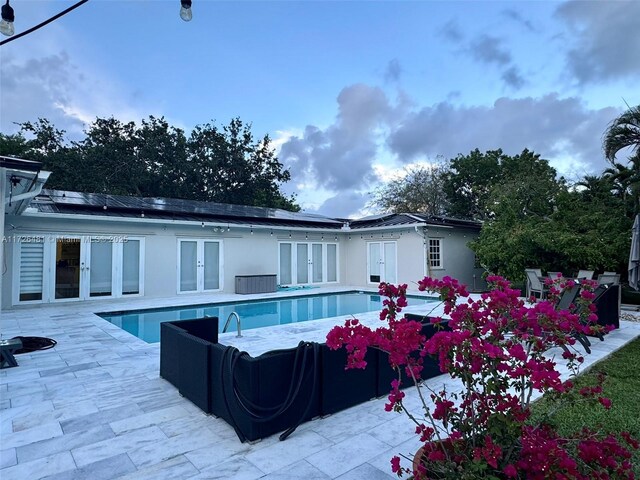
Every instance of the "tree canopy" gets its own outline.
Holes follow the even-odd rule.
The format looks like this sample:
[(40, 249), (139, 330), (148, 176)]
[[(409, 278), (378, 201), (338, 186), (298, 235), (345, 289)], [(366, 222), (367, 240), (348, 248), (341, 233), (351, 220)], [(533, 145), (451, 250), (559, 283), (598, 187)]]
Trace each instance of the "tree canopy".
[(428, 166), (413, 167), (405, 169), (401, 179), (397, 181), (392, 181), (375, 190), (370, 205), (386, 213), (405, 213), (418, 212), (433, 215), (443, 215), (447, 213), (447, 200), (442, 187), (443, 175), (448, 171), (446, 165), (442, 163), (435, 163)]
[(13, 135), (0, 134), (0, 154), (24, 157), (42, 162), (43, 168), (52, 172), (47, 185), (52, 188), (89, 192), (156, 197), (168, 197), (299, 210), (294, 197), (286, 197), (279, 188), (290, 179), (290, 174), (277, 159), (268, 135), (255, 140), (250, 126), (235, 118), (221, 128), (211, 123), (197, 126), (188, 137), (182, 129), (170, 125), (165, 119), (151, 116), (137, 124), (133, 122), (124, 123), (114, 118), (98, 118), (87, 128), (83, 140), (67, 142), (64, 133), (45, 119), (22, 124), (20, 133)]

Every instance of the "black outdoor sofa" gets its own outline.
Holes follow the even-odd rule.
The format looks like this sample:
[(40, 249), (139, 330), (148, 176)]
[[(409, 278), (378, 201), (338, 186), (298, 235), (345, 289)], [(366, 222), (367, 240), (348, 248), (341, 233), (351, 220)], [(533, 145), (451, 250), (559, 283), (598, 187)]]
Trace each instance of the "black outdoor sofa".
[[(366, 357), (367, 365), (365, 369), (345, 369), (348, 358), (344, 349), (332, 350), (324, 344), (301, 342), (297, 347), (267, 352), (255, 358), (233, 347), (218, 343), (218, 318), (211, 318), (165, 322), (161, 323), (161, 343), (160, 376), (178, 388), (179, 392), (205, 412), (222, 418), (233, 426), (241, 441), (254, 441), (282, 431), (281, 439), (286, 438), (301, 423), (315, 417), (329, 415), (377, 397), (389, 395), (391, 381), (396, 375), (389, 365), (386, 353), (371, 348)], [(425, 368), (421, 376), (426, 379), (441, 374), (434, 360), (425, 359)], [(424, 322), (423, 334), (430, 336), (435, 332), (429, 318), (420, 316), (412, 319)], [(403, 378), (403, 389), (414, 383), (409, 379)]]
[[(398, 376), (389, 365), (387, 353), (374, 349), (367, 352), (365, 369), (346, 369), (347, 355), (345, 349), (331, 350), (324, 344), (301, 342), (297, 347), (267, 352), (255, 358), (237, 348), (218, 343), (218, 317), (167, 322), (161, 324), (160, 376), (174, 385), (184, 397), (191, 401), (206, 413), (222, 418), (234, 428), (241, 441), (253, 441), (281, 432), (281, 439), (287, 438), (303, 421), (337, 412), (375, 398), (388, 395), (392, 380)], [(619, 327), (619, 286), (602, 286), (595, 290), (598, 324)], [(443, 321), (436, 327), (428, 316), (406, 314), (405, 318), (423, 323), (421, 333), (430, 339), (438, 330), (449, 330), (448, 322)], [(429, 357), (424, 357), (421, 378), (428, 379), (441, 374), (437, 361)], [(561, 298), (561, 306), (573, 304), (578, 293), (576, 289)], [(413, 380), (401, 371), (402, 389), (413, 385)], [(584, 337), (581, 341), (588, 349), (589, 342)]]

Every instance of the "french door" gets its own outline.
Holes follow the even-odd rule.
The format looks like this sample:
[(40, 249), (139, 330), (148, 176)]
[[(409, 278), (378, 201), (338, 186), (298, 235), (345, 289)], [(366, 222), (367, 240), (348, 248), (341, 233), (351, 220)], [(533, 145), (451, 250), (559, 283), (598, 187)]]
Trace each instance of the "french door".
[(367, 279), (368, 283), (378, 283), (382, 282), (393, 283), (397, 283), (397, 245), (395, 241), (388, 242), (368, 242), (368, 258)]
[(279, 249), (279, 284), (284, 285), (297, 285), (338, 282), (338, 275), (337, 244), (333, 243), (299, 242), (281, 242)]
[(108, 236), (62, 236), (50, 237), (26, 236), (21, 238), (15, 251), (14, 303), (61, 301), (116, 297), (131, 295), (141, 295), (143, 290), (143, 239)]
[(222, 289), (222, 245), (221, 241), (198, 239), (178, 239), (178, 292), (181, 293), (214, 291)]

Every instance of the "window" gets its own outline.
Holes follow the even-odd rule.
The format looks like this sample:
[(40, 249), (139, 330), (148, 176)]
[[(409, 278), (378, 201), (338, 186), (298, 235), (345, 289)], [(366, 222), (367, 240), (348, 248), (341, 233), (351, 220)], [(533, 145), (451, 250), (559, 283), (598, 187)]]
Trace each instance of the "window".
[(429, 266), (432, 268), (443, 268), (442, 255), (442, 239), (438, 238), (430, 238), (428, 241), (428, 250)]
[(42, 300), (43, 286), (43, 282), (44, 242), (44, 238), (33, 238), (26, 240), (22, 240), (20, 244), (20, 255), (19, 288), (19, 301), (33, 301)]

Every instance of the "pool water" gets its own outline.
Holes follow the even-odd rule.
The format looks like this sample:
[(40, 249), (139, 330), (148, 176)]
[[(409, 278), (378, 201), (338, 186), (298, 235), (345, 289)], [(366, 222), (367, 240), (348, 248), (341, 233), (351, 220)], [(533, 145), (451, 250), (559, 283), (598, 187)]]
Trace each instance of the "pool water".
[[(314, 295), (236, 303), (231, 303), (173, 307), (159, 309), (130, 311), (98, 314), (104, 319), (149, 343), (160, 342), (160, 323), (166, 321), (201, 318), (206, 316), (219, 318), (219, 329), (221, 333), (227, 319), (233, 311), (241, 317), (242, 331), (269, 326), (287, 324), (351, 314), (357, 314), (381, 310), (383, 299), (380, 295), (360, 292), (349, 292), (347, 293)], [(412, 296), (408, 296), (408, 303), (412, 306), (420, 305), (437, 301), (431, 298)], [(235, 318), (232, 318), (228, 331), (236, 331)]]

